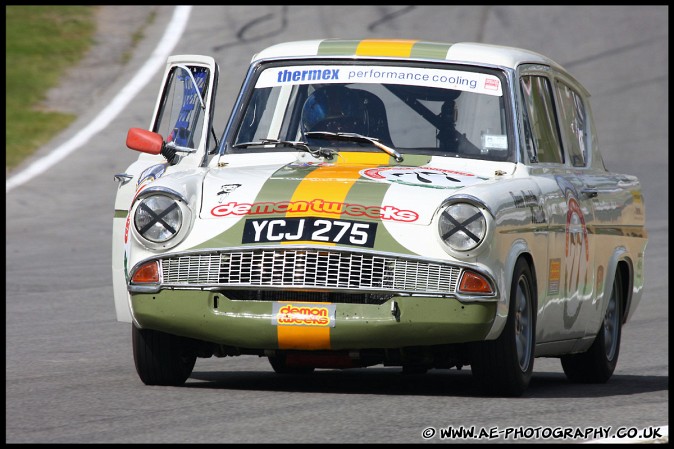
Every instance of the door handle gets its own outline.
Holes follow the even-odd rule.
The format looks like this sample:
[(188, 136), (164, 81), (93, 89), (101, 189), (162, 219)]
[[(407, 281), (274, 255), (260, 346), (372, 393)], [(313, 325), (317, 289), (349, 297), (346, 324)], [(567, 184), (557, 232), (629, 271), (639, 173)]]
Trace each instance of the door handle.
[(598, 196), (598, 190), (595, 188), (585, 188), (581, 190), (581, 194), (586, 198), (591, 199), (589, 198), (594, 198)]

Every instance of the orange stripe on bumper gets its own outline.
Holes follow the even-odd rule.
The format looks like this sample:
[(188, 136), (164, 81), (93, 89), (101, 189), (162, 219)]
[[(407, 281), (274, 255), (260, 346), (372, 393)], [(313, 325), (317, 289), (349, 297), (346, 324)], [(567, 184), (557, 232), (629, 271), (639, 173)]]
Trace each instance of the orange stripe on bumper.
[(307, 350), (330, 349), (330, 327), (287, 326), (278, 326), (277, 330), (279, 349), (300, 349)]

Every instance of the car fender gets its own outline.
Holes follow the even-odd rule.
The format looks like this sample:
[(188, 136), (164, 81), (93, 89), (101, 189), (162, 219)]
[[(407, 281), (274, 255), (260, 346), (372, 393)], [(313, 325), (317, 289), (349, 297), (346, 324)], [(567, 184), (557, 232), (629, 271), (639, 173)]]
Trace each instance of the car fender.
[(112, 267), (113, 295), (117, 320), (123, 322), (131, 322), (130, 305), (130, 296), (127, 291), (126, 280), (125, 260), (128, 256), (128, 213), (137, 194), (150, 183), (162, 175), (166, 170), (150, 170), (154, 167), (164, 166), (166, 161), (163, 157), (142, 155), (123, 172), (114, 177), (119, 183), (116, 194), (113, 221), (112, 244)]
[[(607, 264), (606, 271), (602, 284), (602, 293), (597, 297), (599, 313), (596, 316), (596, 320), (589, 325), (589, 335), (595, 335), (600, 331), (604, 316), (607, 310), (609, 297), (613, 287), (613, 282), (620, 262), (627, 261), (630, 273), (633, 271), (632, 264), (627, 250), (623, 245), (615, 248)], [(631, 285), (623, 286), (627, 293), (627, 297), (623, 305), (621, 319), (622, 323), (627, 317), (627, 312), (631, 299)], [(630, 280), (633, 276), (628, 276), (628, 279), (623, 279), (623, 282), (627, 282), (631, 284)]]
[(175, 167), (168, 167), (165, 174), (159, 178), (153, 178), (144, 184), (139, 178), (139, 185), (123, 218), (121, 212), (114, 222), (113, 231), (113, 290), (117, 320), (124, 322), (132, 322), (131, 298), (127, 288), (128, 276), (131, 268), (139, 260), (156, 253), (145, 248), (139, 244), (134, 236), (130, 216), (139, 197), (153, 191), (170, 190), (176, 192), (185, 202), (192, 211), (192, 220), (185, 226), (192, 227), (195, 218), (198, 214), (201, 201), (201, 183), (207, 168), (196, 168), (178, 171)]
[(513, 241), (504, 264), (504, 268), (499, 280), (501, 295), (498, 301), (496, 313), (492, 326), (485, 339), (490, 340), (498, 338), (505, 326), (508, 317), (509, 305), (510, 286), (512, 282), (513, 273), (515, 265), (519, 257), (523, 254), (530, 254), (530, 250), (527, 242), (523, 239), (517, 239)]

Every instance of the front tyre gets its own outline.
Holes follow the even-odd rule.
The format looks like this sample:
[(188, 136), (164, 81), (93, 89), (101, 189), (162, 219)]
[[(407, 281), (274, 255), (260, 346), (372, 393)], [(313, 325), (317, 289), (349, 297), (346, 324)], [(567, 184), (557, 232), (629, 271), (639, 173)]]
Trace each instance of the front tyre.
[(509, 311), (505, 327), (497, 339), (477, 343), (473, 347), (471, 367), (473, 374), (485, 391), (494, 395), (512, 397), (521, 396), (528, 387), (533, 370), (537, 303), (535, 282), (530, 268), (525, 259), (520, 258), (515, 265), (509, 299)]
[(191, 373), (196, 361), (196, 353), (190, 339), (150, 329), (140, 329), (132, 324), (132, 333), (133, 353), (136, 370), (143, 383), (147, 385), (179, 386), (184, 384)]
[(603, 323), (591, 347), (584, 353), (562, 356), (561, 361), (564, 372), (570, 381), (576, 383), (605, 383), (612, 375), (617, 364), (620, 346), (621, 332), (621, 319), (623, 292), (620, 271), (617, 270)]

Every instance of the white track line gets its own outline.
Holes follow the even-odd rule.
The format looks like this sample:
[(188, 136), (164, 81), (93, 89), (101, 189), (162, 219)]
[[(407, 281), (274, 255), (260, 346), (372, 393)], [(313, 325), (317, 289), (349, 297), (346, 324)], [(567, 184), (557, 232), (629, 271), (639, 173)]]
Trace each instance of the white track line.
[(92, 121), (69, 140), (44, 157), (37, 160), (22, 171), (9, 178), (6, 183), (6, 192), (32, 179), (46, 170), (89, 141), (89, 139), (102, 130), (111, 122), (149, 81), (159, 68), (164, 66), (166, 60), (181, 37), (188, 21), (192, 6), (176, 6), (171, 20), (168, 25), (164, 34), (156, 48), (145, 64), (109, 104)]

